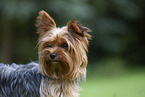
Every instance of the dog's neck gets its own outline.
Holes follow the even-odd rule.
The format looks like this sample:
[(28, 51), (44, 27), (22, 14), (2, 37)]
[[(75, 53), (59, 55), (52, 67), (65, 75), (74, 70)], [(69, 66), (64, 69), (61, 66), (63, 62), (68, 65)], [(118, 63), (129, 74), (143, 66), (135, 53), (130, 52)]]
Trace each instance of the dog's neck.
[(79, 97), (80, 86), (79, 84), (80, 80), (79, 78), (75, 80), (65, 79), (58, 79), (60, 80), (55, 79), (51, 79), (47, 77), (44, 77), (44, 75), (41, 81), (40, 92), (40, 96), (43, 97)]

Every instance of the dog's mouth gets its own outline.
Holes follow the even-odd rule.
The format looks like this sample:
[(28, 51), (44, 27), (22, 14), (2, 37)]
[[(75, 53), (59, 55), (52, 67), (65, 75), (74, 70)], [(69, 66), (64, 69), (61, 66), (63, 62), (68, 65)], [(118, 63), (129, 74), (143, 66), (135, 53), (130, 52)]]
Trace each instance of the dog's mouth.
[(48, 62), (55, 63), (59, 63), (61, 61), (57, 60), (51, 60)]
[(48, 76), (55, 79), (59, 79), (70, 78), (73, 71), (72, 72), (73, 68), (73, 64), (72, 66), (71, 61), (68, 62), (63, 60), (64, 59), (58, 59), (52, 60), (50, 59), (46, 61), (45, 65), (45, 67), (46, 65), (45, 70)]

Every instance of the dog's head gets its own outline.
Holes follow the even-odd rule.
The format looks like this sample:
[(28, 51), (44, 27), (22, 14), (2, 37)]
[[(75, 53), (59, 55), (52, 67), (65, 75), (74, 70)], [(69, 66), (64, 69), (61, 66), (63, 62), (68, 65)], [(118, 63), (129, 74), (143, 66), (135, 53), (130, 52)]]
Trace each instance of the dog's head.
[(39, 43), (38, 41), (39, 49), (39, 62), (40, 70), (41, 74), (42, 74), (51, 78), (58, 79), (74, 79), (80, 76), (80, 75), (84, 75), (85, 78), (86, 72), (87, 58), (86, 51), (87, 53), (88, 39), (92, 38), (91, 37), (87, 32), (90, 32), (90, 29), (86, 27), (79, 25), (75, 20), (68, 22), (66, 26), (60, 28), (56, 27), (56, 25), (54, 21), (49, 15), (49, 14), (44, 11), (40, 11), (39, 14), (39, 16), (37, 18), (37, 22), (36, 26), (38, 30), (39, 38)]

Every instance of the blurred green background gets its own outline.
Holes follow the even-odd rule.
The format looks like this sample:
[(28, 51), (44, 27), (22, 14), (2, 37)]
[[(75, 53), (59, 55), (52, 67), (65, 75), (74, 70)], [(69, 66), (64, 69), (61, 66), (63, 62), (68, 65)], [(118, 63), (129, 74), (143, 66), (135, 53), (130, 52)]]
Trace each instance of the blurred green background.
[(5, 63), (12, 63), (25, 64), (31, 61), (38, 61), (37, 47), (36, 45), (38, 41), (38, 35), (34, 32), (36, 32), (35, 21), (39, 11), (44, 10), (50, 14), (54, 19), (58, 27), (65, 26), (68, 21), (74, 19), (79, 20), (79, 23), (84, 25), (88, 27), (93, 31), (89, 33), (92, 35), (92, 40), (90, 40), (89, 53), (88, 52), (89, 63), (87, 68), (88, 70), (86, 84), (82, 83), (83, 91), (80, 93), (81, 97), (145, 97), (145, 34), (145, 0), (0, 0), (0, 62)]

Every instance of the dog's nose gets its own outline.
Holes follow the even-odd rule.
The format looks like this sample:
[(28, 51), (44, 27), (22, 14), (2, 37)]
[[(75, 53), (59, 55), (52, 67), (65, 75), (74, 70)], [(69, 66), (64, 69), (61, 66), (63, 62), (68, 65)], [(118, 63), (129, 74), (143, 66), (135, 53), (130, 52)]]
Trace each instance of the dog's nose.
[(55, 53), (51, 53), (50, 56), (50, 57), (53, 61), (55, 59), (57, 55)]

